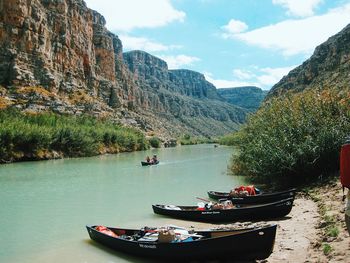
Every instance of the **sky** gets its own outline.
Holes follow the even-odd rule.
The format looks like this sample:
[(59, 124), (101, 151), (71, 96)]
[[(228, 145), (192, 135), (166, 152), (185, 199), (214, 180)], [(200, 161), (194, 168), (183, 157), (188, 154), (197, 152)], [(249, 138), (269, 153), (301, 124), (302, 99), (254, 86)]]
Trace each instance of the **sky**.
[(116, 34), (122, 40), (124, 52), (132, 50), (143, 50), (166, 61), (170, 69), (190, 69), (204, 74), (206, 79), (212, 83), (218, 88), (245, 86), (253, 85), (268, 90), (292, 69), (301, 64), (311, 56), (316, 47), (341, 30), (350, 22), (350, 0), (85, 0), (87, 6), (99, 12), (106, 18), (108, 30)]

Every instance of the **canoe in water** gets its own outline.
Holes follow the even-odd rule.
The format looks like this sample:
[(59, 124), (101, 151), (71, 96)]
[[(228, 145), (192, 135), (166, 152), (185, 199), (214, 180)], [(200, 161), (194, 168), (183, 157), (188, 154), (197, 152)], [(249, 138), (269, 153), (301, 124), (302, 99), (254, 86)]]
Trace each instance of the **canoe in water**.
[(150, 162), (141, 161), (141, 165), (144, 166), (156, 165), (159, 164), (159, 161), (155, 162), (156, 163)]

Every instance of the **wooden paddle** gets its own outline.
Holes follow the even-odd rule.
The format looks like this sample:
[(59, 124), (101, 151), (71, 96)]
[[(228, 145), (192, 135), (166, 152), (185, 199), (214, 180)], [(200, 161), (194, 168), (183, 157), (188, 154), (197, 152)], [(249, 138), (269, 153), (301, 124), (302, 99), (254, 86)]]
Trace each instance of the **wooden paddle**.
[(198, 197), (195, 198), (202, 201), (208, 202), (208, 203), (212, 201), (202, 198)]

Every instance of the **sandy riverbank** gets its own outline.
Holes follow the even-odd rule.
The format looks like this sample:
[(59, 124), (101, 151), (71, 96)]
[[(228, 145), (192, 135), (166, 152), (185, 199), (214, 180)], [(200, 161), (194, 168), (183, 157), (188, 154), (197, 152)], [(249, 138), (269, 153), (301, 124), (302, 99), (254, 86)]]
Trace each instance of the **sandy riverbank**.
[(266, 262), (274, 263), (277, 262), (305, 262), (308, 258), (308, 253), (311, 243), (317, 236), (317, 231), (315, 227), (317, 224), (319, 216), (317, 210), (317, 205), (311, 200), (303, 198), (297, 198), (294, 203), (293, 209), (286, 219), (274, 221), (278, 226), (274, 251)]
[[(338, 183), (332, 183), (322, 187), (316, 188), (309, 193), (314, 197), (299, 194), (294, 202), (294, 206), (290, 214), (288, 219), (275, 221), (278, 225), (278, 229), (274, 251), (270, 257), (263, 262), (275, 263), (280, 262), (300, 263), (305, 262), (319, 263), (334, 262), (350, 262), (350, 238), (345, 225), (344, 216), (344, 203), (342, 200), (342, 192), (340, 184)], [(339, 230), (338, 235), (334, 237), (330, 236), (330, 228)], [(325, 255), (325, 251), (329, 252), (325, 247), (330, 248), (329, 254)]]

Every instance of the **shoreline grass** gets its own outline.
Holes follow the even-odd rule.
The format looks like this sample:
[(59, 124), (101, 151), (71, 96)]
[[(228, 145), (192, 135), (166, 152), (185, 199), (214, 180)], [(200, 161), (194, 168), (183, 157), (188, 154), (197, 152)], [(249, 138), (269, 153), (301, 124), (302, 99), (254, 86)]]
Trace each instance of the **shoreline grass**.
[(52, 113), (28, 114), (23, 113), (15, 109), (8, 109), (0, 112), (0, 163), (28, 160), (39, 160), (68, 157), (77, 157), (92, 156), (107, 153), (114, 153), (131, 151), (144, 150), (149, 148), (149, 143), (141, 132), (132, 128), (124, 127), (109, 120), (105, 120), (85, 115), (77, 116), (60, 115)]

